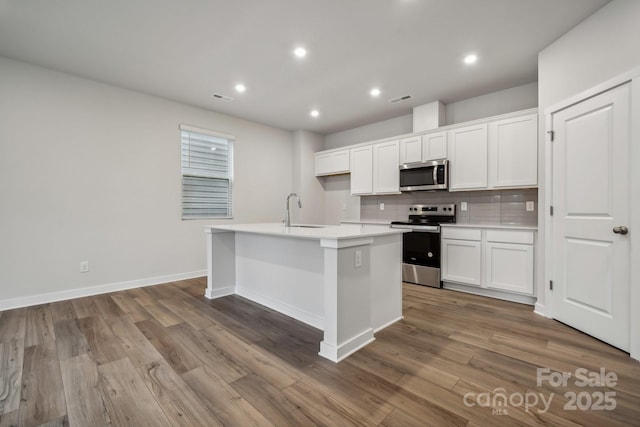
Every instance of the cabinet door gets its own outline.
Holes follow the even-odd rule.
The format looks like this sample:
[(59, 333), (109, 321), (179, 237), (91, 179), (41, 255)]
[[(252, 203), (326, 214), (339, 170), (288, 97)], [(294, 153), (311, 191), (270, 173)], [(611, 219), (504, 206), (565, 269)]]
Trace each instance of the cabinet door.
[(479, 286), (482, 284), (481, 269), (481, 250), (482, 246), (480, 241), (471, 241), (442, 239), (441, 252), (442, 261), (441, 265), (442, 273), (442, 280), (455, 282)]
[(447, 159), (447, 132), (438, 132), (436, 133), (428, 134), (422, 136), (422, 152), (423, 156), (422, 160), (430, 160)]
[(512, 187), (537, 186), (538, 154), (538, 129), (537, 114), (528, 115), (489, 123), (489, 187)]
[(406, 138), (400, 139), (400, 164), (406, 163), (417, 162), (421, 161), (423, 156), (422, 145), (422, 141), (420, 136)]
[(331, 173), (332, 165), (332, 157), (330, 152), (325, 154), (315, 154), (315, 172), (316, 176), (326, 175)]
[(533, 245), (525, 245), (504, 243), (486, 242), (485, 247), (486, 284), (488, 288), (533, 295), (534, 271), (534, 256)]
[(332, 173), (345, 173), (350, 171), (350, 161), (349, 150), (340, 151), (332, 153)]
[(373, 193), (378, 194), (399, 193), (399, 141), (396, 140), (373, 145)]
[(487, 174), (488, 168), (488, 148), (487, 127), (486, 123), (477, 125), (459, 128), (450, 131), (449, 136), (450, 183), (450, 190), (455, 190), (478, 189), (487, 188), (488, 182)]
[(355, 195), (362, 194), (373, 194), (373, 146), (365, 146), (352, 149), (350, 153), (351, 189), (351, 193)]

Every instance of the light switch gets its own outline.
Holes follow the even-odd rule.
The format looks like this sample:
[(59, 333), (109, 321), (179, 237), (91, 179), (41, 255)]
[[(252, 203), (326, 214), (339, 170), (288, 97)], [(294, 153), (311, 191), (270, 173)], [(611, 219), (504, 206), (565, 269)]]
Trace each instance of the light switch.
[(534, 201), (526, 201), (526, 211), (534, 211)]
[(383, 202), (382, 202), (380, 203), (379, 204), (379, 209), (380, 211), (384, 211), (385, 207)]

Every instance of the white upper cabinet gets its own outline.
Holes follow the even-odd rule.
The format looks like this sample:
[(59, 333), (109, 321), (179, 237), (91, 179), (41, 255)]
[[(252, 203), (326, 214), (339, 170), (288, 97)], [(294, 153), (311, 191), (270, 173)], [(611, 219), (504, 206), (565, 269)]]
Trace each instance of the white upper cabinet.
[(450, 187), (451, 191), (528, 187), (537, 187), (538, 151), (538, 132), (537, 112), (495, 120), (489, 120), (485, 123), (452, 129), (449, 133)]
[(316, 176), (351, 173), (351, 193), (357, 195), (399, 193), (399, 165), (405, 163), (449, 159), (449, 191), (455, 191), (537, 187), (538, 151), (538, 118), (536, 108), (476, 121), (454, 125), (393, 140), (365, 143), (339, 149), (318, 152), (315, 156)]
[(319, 176), (346, 173), (350, 171), (350, 154), (349, 150), (339, 150), (341, 151), (324, 152), (315, 154), (315, 175)]
[(422, 160), (432, 160), (447, 159), (447, 132), (437, 132), (428, 134), (422, 136)]
[(373, 145), (373, 192), (376, 194), (388, 194), (399, 193), (399, 140), (395, 140)]
[(537, 113), (529, 115), (492, 122), (489, 125), (489, 187), (493, 188), (510, 187), (529, 187), (537, 185), (537, 158), (538, 154), (537, 135)]
[(351, 150), (351, 193), (355, 195), (388, 194), (394, 194), (399, 193), (399, 178), (400, 144), (400, 140), (393, 140), (366, 146), (361, 146)]
[(414, 136), (400, 139), (400, 164), (407, 163), (418, 162), (423, 160), (423, 156), (422, 139), (420, 136)]
[(431, 160), (447, 159), (447, 131), (442, 131), (423, 135), (404, 138), (400, 139), (400, 164)]
[(373, 146), (368, 146), (362, 146), (350, 150), (350, 164), (351, 178), (350, 183), (351, 189), (351, 193), (355, 195), (364, 194), (373, 194)]
[(488, 187), (488, 143), (487, 124), (483, 123), (470, 126), (462, 127), (454, 129), (449, 132), (449, 149), (448, 151), (450, 163), (450, 190), (484, 189)]

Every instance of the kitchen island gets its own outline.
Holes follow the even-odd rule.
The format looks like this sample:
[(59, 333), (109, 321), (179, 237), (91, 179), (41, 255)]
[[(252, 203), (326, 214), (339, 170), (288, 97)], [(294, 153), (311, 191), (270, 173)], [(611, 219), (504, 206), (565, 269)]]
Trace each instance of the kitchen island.
[(358, 225), (324, 226), (286, 226), (276, 223), (215, 226), (207, 226), (208, 285), (204, 296), (211, 299), (236, 294), (280, 312), (324, 331), (324, 335), (319, 347), (319, 354), (327, 359), (338, 362), (374, 340), (374, 333), (402, 318), (402, 230)]

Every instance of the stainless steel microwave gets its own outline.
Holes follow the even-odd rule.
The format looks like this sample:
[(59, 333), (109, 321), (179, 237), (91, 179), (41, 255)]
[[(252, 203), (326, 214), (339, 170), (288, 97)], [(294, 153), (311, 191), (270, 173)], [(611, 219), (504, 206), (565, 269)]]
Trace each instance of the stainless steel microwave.
[(406, 191), (431, 190), (448, 190), (449, 160), (436, 160), (434, 161), (427, 161), (408, 163), (400, 165), (400, 191)]

